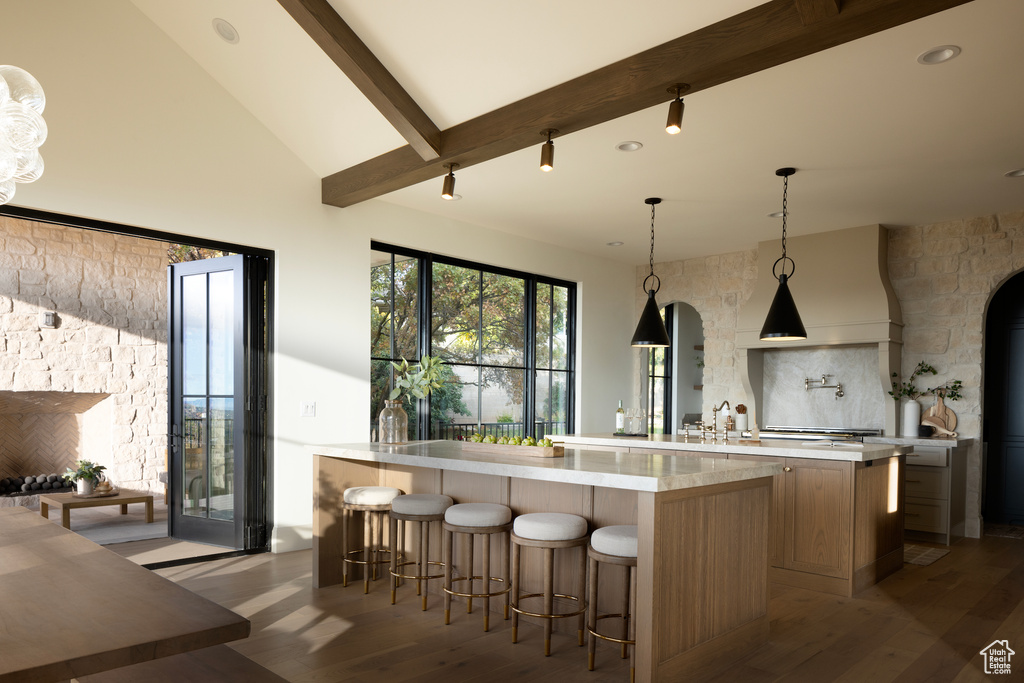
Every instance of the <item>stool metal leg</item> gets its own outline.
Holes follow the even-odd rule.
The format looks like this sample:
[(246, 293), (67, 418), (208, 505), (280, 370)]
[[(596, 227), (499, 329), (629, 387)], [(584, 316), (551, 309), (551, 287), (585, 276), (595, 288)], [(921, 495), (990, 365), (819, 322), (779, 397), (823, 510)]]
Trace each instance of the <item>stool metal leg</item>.
[[(483, 538), (482, 577), (484, 585), (483, 593), (488, 594), (491, 592), (490, 581), (490, 534), (486, 534)], [(484, 630), (486, 633), (489, 629), (489, 605), (490, 597), (486, 595), (483, 599), (484, 605)]]
[(445, 626), (450, 624), (451, 593), (453, 582), (453, 532), (446, 529), (442, 531), (443, 541), (443, 555), (445, 564), (444, 577), (444, 596), (443, 601), (445, 618), (444, 619)]
[[(467, 593), (475, 593), (474, 568), (474, 549), (475, 534), (466, 534), (466, 541), (464, 551), (463, 575), (468, 577), (468, 586)], [(467, 614), (472, 613), (473, 597), (467, 597)]]
[(348, 581), (349, 563), (347, 562), (349, 549), (349, 527), (351, 523), (351, 511), (344, 508), (341, 512), (341, 520), (342, 528), (341, 532), (342, 558), (342, 581), (343, 587), (347, 587)]
[[(419, 576), (429, 576), (429, 523), (420, 521), (418, 524), (420, 535), (420, 565)], [(428, 591), (422, 588), (423, 581), (417, 579), (417, 594), (422, 596), (422, 609), (424, 612), (427, 608), (427, 595)]]
[[(624, 604), (622, 612), (623, 616), (622, 631), (622, 640), (629, 640), (632, 620), (631, 601), (631, 590), (632, 567), (625, 567), (623, 583), (623, 600)], [(625, 659), (629, 657), (629, 649), (627, 643), (622, 643), (621, 648), (621, 658)]]
[(398, 540), (398, 529), (400, 524), (398, 520), (389, 516), (389, 532), (391, 544), (390, 558), (391, 580), (391, 604), (395, 606), (399, 577), (396, 576), (398, 568), (397, 564), (398, 550), (396, 543)]
[[(579, 572), (576, 595), (579, 596), (581, 601), (586, 593), (586, 584), (587, 554), (585, 546), (579, 548), (580, 555)], [(580, 611), (578, 618), (578, 646), (582, 647), (584, 644), (584, 629), (586, 616), (585, 605), (581, 605), (584, 609)]]
[[(635, 644), (630, 650), (630, 682), (634, 683), (635, 679)], [(629, 621), (629, 639), (635, 642), (636, 638), (636, 627), (635, 620), (631, 617)], [(630, 614), (635, 614), (635, 604), (636, 596), (635, 591), (631, 591), (628, 603), (631, 607)], [(637, 567), (633, 564), (628, 570), (632, 584), (636, 586), (636, 579)]]
[[(520, 545), (513, 543), (511, 549), (511, 591), (512, 595), (511, 602), (513, 608), (518, 608), (520, 601), (519, 595), (521, 591), (520, 582)], [(513, 644), (517, 643), (519, 614), (518, 609), (512, 609), (512, 640)]]
[(510, 602), (512, 570), (512, 554), (510, 548), (510, 534), (506, 533), (504, 537), (504, 541), (502, 545), (502, 551), (505, 562), (505, 578), (509, 583), (506, 587), (510, 589), (505, 591), (504, 604), (504, 620), (508, 620), (510, 613)]
[[(596, 559), (592, 557), (589, 560), (588, 593), (588, 603), (587, 608), (588, 628), (591, 632), (596, 630), (597, 620), (598, 580), (599, 565)], [(595, 663), (596, 645), (597, 638), (592, 634), (588, 640), (588, 670), (593, 672)]]
[[(553, 578), (553, 572), (554, 548), (544, 548), (543, 567), (543, 583), (544, 596), (543, 600), (544, 608), (546, 614), (553, 614), (554, 595)], [(544, 652), (545, 656), (550, 656), (551, 640), (553, 621), (551, 618), (544, 618), (544, 641), (545, 645)]]
[(371, 563), (373, 536), (373, 527), (374, 515), (369, 512), (364, 512), (364, 523), (363, 527), (364, 531), (364, 545), (363, 549), (364, 561), (364, 594), (368, 594), (372, 567)]

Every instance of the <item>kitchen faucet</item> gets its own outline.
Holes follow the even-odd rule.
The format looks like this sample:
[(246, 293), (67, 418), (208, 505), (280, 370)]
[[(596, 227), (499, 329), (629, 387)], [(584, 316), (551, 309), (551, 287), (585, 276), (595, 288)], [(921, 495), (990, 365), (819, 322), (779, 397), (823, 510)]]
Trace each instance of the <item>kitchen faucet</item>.
[[(712, 428), (713, 440), (717, 440), (717, 416), (719, 411), (723, 411), (726, 417), (730, 416), (731, 406), (727, 400), (725, 400), (717, 407), (713, 407), (713, 421)], [(724, 431), (724, 441), (728, 442), (728, 428), (726, 424)]]

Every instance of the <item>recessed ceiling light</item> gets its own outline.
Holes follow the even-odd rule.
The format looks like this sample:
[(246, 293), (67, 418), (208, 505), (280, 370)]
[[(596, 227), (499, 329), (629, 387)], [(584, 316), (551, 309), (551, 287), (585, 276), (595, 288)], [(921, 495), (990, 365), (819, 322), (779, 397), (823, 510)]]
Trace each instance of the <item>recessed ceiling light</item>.
[(618, 247), (623, 245), (624, 243), (620, 241), (612, 241), (614, 242), (609, 242), (608, 241), (607, 246), (612, 247)]
[(237, 44), (239, 41), (239, 35), (234, 26), (222, 18), (216, 18), (212, 20), (212, 25), (217, 35), (230, 44)]
[(933, 48), (922, 53), (917, 58), (917, 62), (924, 65), (929, 65), (940, 64), (951, 60), (958, 56), (961, 52), (961, 48), (954, 45), (944, 45)]
[(779, 211), (778, 212), (774, 212), (767, 214), (767, 217), (772, 218), (780, 218), (783, 216), (783, 212)]
[(615, 146), (617, 150), (624, 152), (633, 152), (642, 149), (643, 144), (637, 141), (624, 141), (619, 143)]
[(1005, 173), (1005, 177), (1012, 178), (1024, 177), (1024, 168), (1020, 168), (1009, 171)]

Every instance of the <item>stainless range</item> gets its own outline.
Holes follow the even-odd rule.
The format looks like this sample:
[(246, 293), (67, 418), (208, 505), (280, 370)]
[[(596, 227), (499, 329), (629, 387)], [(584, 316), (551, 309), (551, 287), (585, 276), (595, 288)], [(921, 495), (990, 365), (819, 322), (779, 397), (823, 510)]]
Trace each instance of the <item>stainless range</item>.
[(843, 429), (772, 426), (761, 428), (760, 432), (761, 438), (807, 441), (839, 441), (862, 442), (865, 437), (882, 435), (882, 430), (876, 429)]

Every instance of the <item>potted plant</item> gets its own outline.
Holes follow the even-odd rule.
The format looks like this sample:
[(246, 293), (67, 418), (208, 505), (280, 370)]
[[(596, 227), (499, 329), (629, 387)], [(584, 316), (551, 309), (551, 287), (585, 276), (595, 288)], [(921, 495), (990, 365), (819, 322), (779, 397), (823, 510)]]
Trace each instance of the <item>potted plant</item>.
[(442, 387), (441, 374), (443, 365), (440, 358), (423, 355), (418, 364), (410, 366), (407, 360), (392, 363), (395, 373), (394, 386), (378, 419), (378, 438), (381, 443), (403, 443), (407, 440), (408, 426), (408, 416), (402, 405), (403, 396), (414, 397), (418, 399), (428, 397), (432, 390)]
[(951, 380), (935, 388), (918, 389), (914, 383), (917, 378), (926, 374), (937, 375), (935, 368), (921, 360), (915, 368), (908, 380), (901, 382), (897, 382), (897, 373), (893, 372), (892, 390), (887, 393), (897, 401), (906, 396), (908, 400), (904, 406), (901, 435), (915, 437), (919, 435), (919, 428), (921, 421), (921, 405), (918, 398), (931, 394), (937, 396), (937, 408), (943, 410), (943, 399), (956, 400), (962, 397), (961, 391), (962, 385), (961, 380)]
[(92, 494), (95, 486), (102, 478), (102, 473), (106, 470), (105, 466), (94, 463), (88, 460), (80, 460), (76, 462), (76, 469), (68, 467), (64, 476), (68, 479), (77, 483), (77, 491), (79, 495), (87, 495)]

